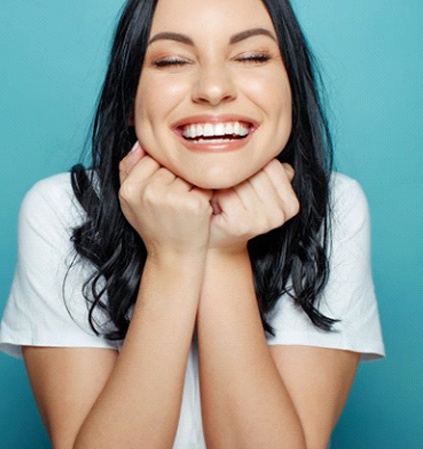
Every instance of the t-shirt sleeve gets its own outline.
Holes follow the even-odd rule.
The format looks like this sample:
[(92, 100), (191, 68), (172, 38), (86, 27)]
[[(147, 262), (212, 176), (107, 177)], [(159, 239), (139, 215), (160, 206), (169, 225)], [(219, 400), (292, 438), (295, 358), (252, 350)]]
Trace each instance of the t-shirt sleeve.
[(22, 204), (19, 218), (18, 235), (18, 261), (10, 294), (0, 328), (0, 350), (16, 357), (22, 357), (21, 346), (72, 347), (95, 347), (116, 349), (116, 344), (96, 334), (89, 325), (87, 303), (82, 294), (82, 286), (89, 272), (86, 265), (76, 264), (74, 268), (69, 268), (74, 255), (71, 239), (71, 229), (82, 221), (83, 215), (74, 198), (70, 184), (70, 173), (55, 176), (39, 182), (28, 192)]
[(370, 255), (370, 221), (367, 200), (361, 188), (357, 182), (343, 175), (335, 174), (332, 186), (332, 242), (329, 257), (330, 276), (328, 282), (318, 304), (318, 309), (326, 316), (340, 320), (334, 327), (332, 332), (323, 331), (313, 325), (303, 310), (297, 306), (291, 298), (286, 295), (281, 298), (275, 309), (271, 322), (276, 334), (268, 339), (269, 344), (307, 345), (354, 351), (362, 354), (362, 360), (371, 360), (385, 356), (378, 310), (372, 277)]

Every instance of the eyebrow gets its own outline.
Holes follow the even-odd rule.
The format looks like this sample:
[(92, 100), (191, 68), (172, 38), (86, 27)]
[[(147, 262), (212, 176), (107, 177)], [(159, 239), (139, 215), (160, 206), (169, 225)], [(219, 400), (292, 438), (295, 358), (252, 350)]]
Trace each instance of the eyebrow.
[(268, 30), (263, 28), (254, 28), (236, 34), (232, 36), (230, 40), (230, 44), (234, 44), (251, 37), (256, 36), (262, 35), (270, 37), (270, 38), (276, 42), (276, 39), (272, 33)]
[[(228, 44), (232, 45), (239, 42), (254, 36), (264, 35), (269, 37), (276, 42), (274, 35), (268, 30), (263, 28), (255, 28), (247, 30), (234, 34), (230, 39)], [(187, 45), (194, 46), (194, 41), (188, 36), (183, 34), (171, 32), (163, 32), (157, 34), (150, 39), (149, 45), (156, 41), (161, 40), (171, 40), (182, 43)]]

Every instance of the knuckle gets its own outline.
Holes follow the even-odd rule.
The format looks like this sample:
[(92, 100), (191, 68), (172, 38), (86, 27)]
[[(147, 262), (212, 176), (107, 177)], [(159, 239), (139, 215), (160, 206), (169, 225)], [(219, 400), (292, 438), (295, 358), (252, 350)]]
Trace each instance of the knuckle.
[(120, 187), (118, 194), (119, 198), (124, 201), (127, 202), (131, 201), (130, 200), (133, 196), (133, 192), (134, 190), (132, 184), (127, 182), (125, 183), (124, 181)]
[(263, 214), (259, 216), (257, 222), (257, 230), (262, 233), (263, 232), (271, 228), (273, 224), (273, 218), (271, 214), (270, 216), (266, 215)]
[(167, 169), (163, 167), (160, 167), (155, 174), (155, 177), (159, 179), (174, 178), (175, 176)]
[(287, 214), (286, 214), (284, 210), (281, 210), (279, 214), (275, 228), (278, 227), (279, 227), (286, 223), (286, 222), (289, 219)]
[(295, 171), (292, 165), (286, 164), (285, 171), (286, 169), (286, 173), (288, 176), (288, 178), (291, 182), (294, 179), (295, 175)]
[(124, 158), (120, 160), (118, 167), (120, 171), (125, 171), (126, 165), (126, 157), (124, 157)]
[(187, 199), (186, 206), (187, 210), (191, 213), (195, 215), (199, 215), (203, 214), (206, 208), (208, 208), (204, 199), (199, 196), (195, 195), (191, 195), (191, 196), (188, 201)]
[(295, 171), (293, 167), (289, 164), (288, 163), (284, 163), (283, 166), (289, 180), (292, 181), (295, 175)]
[(276, 167), (280, 168), (286, 164), (284, 163), (282, 163), (277, 159), (276, 158), (274, 159), (270, 162), (269, 166), (273, 168)]
[(290, 218), (291, 218), (299, 214), (301, 208), (300, 205), (299, 200), (295, 197), (291, 203), (290, 206), (289, 212)]
[(250, 225), (247, 221), (248, 220), (240, 220), (237, 225), (234, 229), (234, 233), (236, 237), (241, 237), (250, 235), (252, 232)]
[(157, 190), (158, 190), (157, 186), (152, 183), (148, 183), (145, 187), (142, 193), (142, 198), (145, 203), (149, 205), (151, 205), (157, 202), (158, 193)]
[(297, 199), (296, 204), (295, 211), (295, 215), (298, 215), (300, 213), (301, 209), (301, 205), (299, 201)]

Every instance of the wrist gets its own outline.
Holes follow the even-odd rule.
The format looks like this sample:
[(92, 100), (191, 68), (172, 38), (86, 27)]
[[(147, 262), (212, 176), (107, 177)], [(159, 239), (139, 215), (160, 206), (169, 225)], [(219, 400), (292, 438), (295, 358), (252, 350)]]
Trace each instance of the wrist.
[(202, 252), (176, 251), (168, 250), (170, 251), (156, 251), (147, 253), (146, 265), (162, 270), (170, 270), (174, 272), (182, 272), (186, 271), (193, 273), (197, 271), (201, 272), (204, 271), (204, 267), (206, 259), (206, 251)]
[(161, 254), (160, 257), (156, 257), (148, 256), (142, 274), (139, 295), (137, 306), (143, 308), (149, 304), (155, 309), (162, 306), (167, 307), (169, 303), (178, 304), (178, 307), (184, 307), (189, 304), (198, 304), (198, 302), (204, 278), (205, 268), (205, 258), (190, 256), (179, 257), (174, 254)]
[(210, 246), (207, 251), (207, 258), (232, 258), (236, 259), (248, 256), (248, 251), (247, 242), (238, 242), (230, 244), (219, 246)]
[(231, 253), (216, 251), (212, 250), (207, 253), (204, 275), (204, 279), (202, 283), (201, 296), (200, 304), (202, 304), (203, 311), (212, 304), (211, 307), (226, 307), (237, 302), (241, 296), (244, 302), (250, 295), (245, 295), (239, 292), (249, 291), (254, 291), (254, 284), (253, 275), (250, 258), (247, 250), (236, 253)]
[(205, 262), (205, 269), (207, 272), (212, 271), (219, 271), (224, 275), (230, 275), (233, 269), (239, 269), (251, 266), (249, 254), (246, 246), (241, 247), (223, 248), (216, 248), (208, 250)]

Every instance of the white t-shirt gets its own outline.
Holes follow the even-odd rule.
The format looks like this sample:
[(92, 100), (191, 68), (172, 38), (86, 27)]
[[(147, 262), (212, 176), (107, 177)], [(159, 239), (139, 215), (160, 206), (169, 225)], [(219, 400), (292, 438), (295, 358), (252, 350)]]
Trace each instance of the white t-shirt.
[[(95, 334), (88, 323), (86, 302), (80, 289), (91, 268), (88, 263), (75, 265), (68, 273), (68, 267), (74, 257), (73, 246), (70, 240), (72, 228), (84, 222), (84, 214), (72, 191), (69, 173), (63, 173), (41, 181), (28, 192), (22, 205), (19, 221), (19, 245), (18, 262), (10, 295), (0, 327), (0, 350), (17, 357), (22, 357), (21, 345), (60, 347), (90, 347), (119, 349), (122, 342), (113, 342)], [(368, 209), (366, 199), (358, 183), (344, 175), (334, 174), (332, 178), (332, 205), (333, 209), (332, 246), (330, 257), (330, 277), (319, 306), (320, 311), (327, 316), (342, 320), (334, 326), (335, 332), (325, 332), (315, 327), (306, 315), (288, 296), (281, 298), (272, 315), (271, 323), (277, 335), (268, 339), (269, 344), (285, 344), (306, 345), (342, 349), (361, 353), (364, 361), (384, 356), (384, 350), (370, 264), (370, 232)], [(201, 418), (197, 349), (193, 343), (188, 362), (179, 426), (174, 449), (198, 448), (205, 449)], [(98, 314), (97, 318), (100, 322), (103, 318)]]

